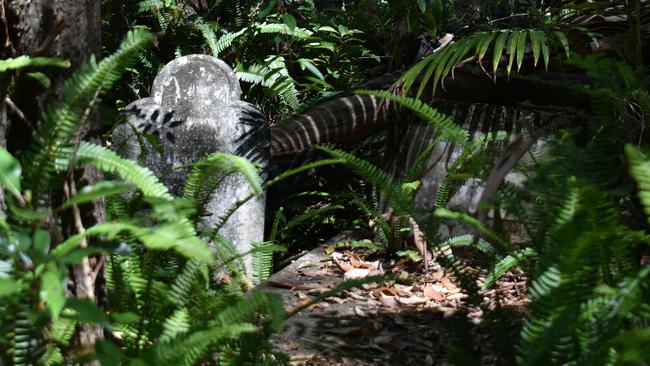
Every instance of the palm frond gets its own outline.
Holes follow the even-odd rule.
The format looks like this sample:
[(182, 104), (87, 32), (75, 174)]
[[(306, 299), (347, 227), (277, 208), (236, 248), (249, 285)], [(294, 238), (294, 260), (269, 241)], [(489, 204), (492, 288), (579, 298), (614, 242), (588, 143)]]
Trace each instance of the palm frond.
[(565, 33), (559, 31), (547, 32), (535, 29), (503, 29), (486, 32), (479, 32), (460, 39), (429, 55), (420, 61), (405, 73), (400, 79), (403, 84), (402, 89), (405, 93), (418, 82), (419, 87), (415, 96), (419, 97), (427, 86), (431, 85), (434, 94), (437, 87), (451, 72), (452, 76), (455, 68), (474, 58), (484, 70), (482, 62), (488, 51), (492, 45), (491, 71), (495, 79), (504, 53), (508, 55), (506, 66), (507, 75), (510, 76), (514, 64), (520, 70), (524, 62), (528, 47), (532, 50), (534, 67), (538, 62), (541, 53), (545, 68), (548, 68), (550, 57), (550, 40), (557, 41), (569, 57), (570, 53), (569, 44)]

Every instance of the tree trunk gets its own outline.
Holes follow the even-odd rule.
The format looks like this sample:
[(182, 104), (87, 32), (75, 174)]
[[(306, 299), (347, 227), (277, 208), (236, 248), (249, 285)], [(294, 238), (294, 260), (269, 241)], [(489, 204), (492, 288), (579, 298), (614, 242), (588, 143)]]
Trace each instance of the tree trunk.
[[(5, 54), (54, 57), (69, 59), (72, 65), (71, 69), (48, 70), (48, 75), (52, 82), (50, 88), (46, 90), (36, 84), (29, 84), (17, 87), (12, 96), (16, 111), (8, 115), (8, 126), (7, 133), (12, 144), (7, 148), (15, 154), (19, 154), (29, 146), (33, 128), (48, 106), (55, 102), (60, 96), (64, 82), (80, 65), (87, 62), (92, 55), (99, 59), (101, 55), (101, 0), (7, 0), (5, 6), (9, 27), (9, 44), (5, 44)], [(84, 213), (76, 209), (59, 217), (53, 216), (50, 221), (50, 229), (54, 245), (69, 236), (97, 223), (105, 221), (105, 202), (100, 200)], [(93, 268), (93, 264), (105, 262), (92, 257), (73, 268), (70, 280), (72, 284), (71, 295), (96, 301), (95, 288), (97, 272), (101, 272), (101, 268)], [(92, 169), (85, 169), (81, 172), (76, 172), (77, 177), (70, 176), (59, 198), (75, 193), (77, 185), (91, 184), (103, 178), (99, 171)], [(84, 139), (98, 142), (101, 125), (98, 112), (94, 111), (86, 120), (79, 135)], [(83, 347), (92, 347), (103, 335), (101, 327), (84, 325), (79, 333), (79, 345)], [(0, 109), (1, 119), (3, 109)]]

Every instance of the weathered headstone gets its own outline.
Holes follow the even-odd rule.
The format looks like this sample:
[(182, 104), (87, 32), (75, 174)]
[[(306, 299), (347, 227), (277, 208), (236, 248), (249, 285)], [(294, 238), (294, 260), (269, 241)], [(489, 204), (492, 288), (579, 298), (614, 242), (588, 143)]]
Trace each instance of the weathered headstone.
[[(189, 165), (216, 151), (245, 156), (263, 165), (267, 162), (268, 135), (265, 116), (251, 105), (240, 100), (241, 91), (238, 80), (231, 68), (219, 59), (205, 55), (190, 55), (173, 60), (163, 68), (155, 79), (152, 88), (152, 96), (134, 102), (126, 107), (127, 123), (117, 127), (113, 135), (113, 145), (119, 154), (127, 158), (138, 161), (152, 170), (170, 190), (173, 194), (180, 195), (190, 169)], [(249, 252), (252, 242), (263, 241), (265, 198), (263, 194), (248, 201), (233, 213), (219, 231), (222, 236), (234, 244), (239, 253)], [(203, 224), (213, 229), (231, 208), (250, 194), (251, 190), (241, 174), (233, 174), (222, 181), (207, 203)], [(250, 258), (245, 258), (248, 275), (250, 276), (251, 264)]]
[[(485, 187), (485, 179), (497, 158), (502, 154), (506, 147), (521, 130), (523, 125), (534, 125), (535, 114), (521, 109), (481, 104), (450, 104), (444, 112), (470, 132), (471, 138), (476, 140), (499, 131), (507, 132), (509, 137), (486, 143), (479, 150), (489, 149), (485, 155), (483, 171), (484, 177), (474, 177), (464, 180), (456, 179), (451, 183), (446, 209), (475, 215), (478, 210), (480, 200)], [(464, 150), (461, 145), (440, 140), (430, 152), (426, 165), (427, 171), (420, 181), (420, 186), (415, 198), (417, 206), (429, 211), (434, 208), (437, 191), (447, 174), (449, 168)], [(413, 163), (421, 151), (438, 138), (438, 132), (429, 125), (414, 123), (407, 126), (403, 141), (416, 141), (417, 143), (403, 144), (403, 148), (395, 154), (396, 166), (402, 165), (402, 170), (406, 171)], [(501, 210), (499, 214), (505, 233), (511, 242), (516, 243), (527, 241), (527, 236), (522, 225), (517, 222), (514, 217)], [(443, 220), (439, 229), (440, 240), (475, 232), (469, 224), (455, 220)], [(524, 176), (514, 170), (505, 175), (504, 181), (519, 186), (523, 184)], [(489, 220), (495, 219), (494, 210), (489, 210), (488, 215)], [(472, 171), (473, 176), (480, 172)], [(525, 158), (519, 164), (525, 164)]]

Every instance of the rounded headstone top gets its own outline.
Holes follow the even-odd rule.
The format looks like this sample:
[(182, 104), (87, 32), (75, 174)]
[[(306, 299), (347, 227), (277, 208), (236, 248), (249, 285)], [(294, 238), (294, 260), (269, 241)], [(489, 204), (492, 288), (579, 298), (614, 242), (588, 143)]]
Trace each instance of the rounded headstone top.
[(191, 114), (197, 117), (209, 117), (230, 106), (232, 102), (239, 101), (241, 93), (239, 83), (233, 70), (224, 62), (212, 56), (206, 55), (189, 55), (181, 57), (170, 62), (160, 71), (153, 84), (152, 95), (157, 103), (169, 109), (179, 111), (182, 115), (184, 110), (192, 110)]

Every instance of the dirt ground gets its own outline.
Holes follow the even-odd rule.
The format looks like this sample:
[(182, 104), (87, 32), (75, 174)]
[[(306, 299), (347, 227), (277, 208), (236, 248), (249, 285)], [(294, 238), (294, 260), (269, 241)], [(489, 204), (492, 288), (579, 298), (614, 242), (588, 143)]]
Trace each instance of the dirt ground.
[(492, 365), (505, 364), (514, 357), (515, 343), (503, 342), (503, 336), (515, 340), (527, 305), (526, 280), (522, 271), (515, 269), (503, 275), (492, 289), (477, 292), (478, 297), (471, 299), (461, 290), (459, 282), (464, 273), (481, 288), (486, 275), (470, 265), (463, 264), (463, 273), (456, 273), (443, 267), (434, 258), (426, 264), (405, 258), (385, 260), (374, 251), (361, 247), (353, 248), (349, 243), (358, 242), (353, 233), (346, 233), (335, 237), (299, 258), (257, 288), (281, 294), (289, 311), (306, 304), (325, 291), (331, 290), (348, 279), (362, 279), (368, 276), (382, 275), (393, 276), (391, 280), (367, 284), (341, 292), (307, 308), (287, 320), (284, 332), (274, 336), (272, 340), (278, 349), (288, 355), (293, 365), (463, 365), (479, 364)]

